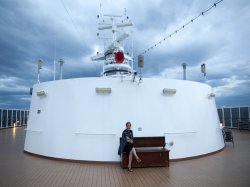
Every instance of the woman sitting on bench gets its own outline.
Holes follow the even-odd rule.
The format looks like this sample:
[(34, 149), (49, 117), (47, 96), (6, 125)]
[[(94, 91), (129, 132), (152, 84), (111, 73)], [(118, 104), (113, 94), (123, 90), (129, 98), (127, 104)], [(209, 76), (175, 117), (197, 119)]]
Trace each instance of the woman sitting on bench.
[(132, 123), (128, 122), (126, 124), (126, 129), (123, 131), (119, 149), (118, 154), (121, 155), (122, 155), (123, 152), (125, 152), (130, 155), (129, 156), (128, 171), (131, 172), (132, 172), (131, 166), (133, 155), (134, 155), (137, 161), (137, 162), (141, 162), (140, 158), (139, 158), (133, 145), (133, 131), (129, 129), (131, 129), (131, 124)]

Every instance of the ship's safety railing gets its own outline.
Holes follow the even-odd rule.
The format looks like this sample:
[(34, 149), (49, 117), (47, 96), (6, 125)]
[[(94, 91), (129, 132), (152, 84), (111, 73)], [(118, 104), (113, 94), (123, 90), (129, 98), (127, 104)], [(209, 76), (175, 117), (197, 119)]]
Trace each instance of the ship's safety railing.
[(217, 109), (220, 121), (221, 124), (226, 127), (231, 128), (242, 129), (246, 129), (250, 130), (250, 107), (248, 106), (239, 106), (237, 107), (225, 107), (219, 108)]
[(15, 127), (26, 126), (28, 122), (29, 112), (29, 110), (17, 109), (1, 109), (0, 107), (0, 129), (11, 128)]

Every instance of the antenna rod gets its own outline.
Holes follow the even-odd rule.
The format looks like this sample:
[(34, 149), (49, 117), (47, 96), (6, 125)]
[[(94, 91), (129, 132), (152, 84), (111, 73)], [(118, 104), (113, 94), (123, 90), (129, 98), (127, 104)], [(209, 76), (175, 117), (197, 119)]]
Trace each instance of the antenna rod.
[(56, 43), (57, 45), (56, 40), (55, 38), (54, 45), (54, 73), (53, 71), (54, 75), (54, 79), (55, 81), (56, 73)]

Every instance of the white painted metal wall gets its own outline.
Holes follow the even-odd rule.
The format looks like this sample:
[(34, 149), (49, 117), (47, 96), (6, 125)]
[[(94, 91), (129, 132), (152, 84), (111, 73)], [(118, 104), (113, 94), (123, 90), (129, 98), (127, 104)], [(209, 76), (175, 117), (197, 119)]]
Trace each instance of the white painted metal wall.
[[(144, 78), (142, 84), (119, 78), (79, 78), (47, 82), (34, 85), (29, 118), (24, 149), (29, 152), (41, 155), (60, 158), (81, 160), (102, 161), (119, 161), (120, 159), (117, 153), (119, 145), (119, 139), (127, 121), (131, 121), (134, 134), (134, 136), (166, 136), (166, 142), (174, 141), (174, 145), (170, 148), (170, 159), (183, 158), (200, 155), (216, 151), (222, 149), (224, 145), (215, 102), (213, 97), (208, 97), (212, 90), (210, 86), (202, 83), (188, 81), (153, 78)], [(95, 88), (111, 88), (111, 94), (97, 94)], [(162, 92), (164, 88), (176, 89), (176, 94), (166, 95)], [(47, 96), (36, 96), (39, 91), (44, 91)]]

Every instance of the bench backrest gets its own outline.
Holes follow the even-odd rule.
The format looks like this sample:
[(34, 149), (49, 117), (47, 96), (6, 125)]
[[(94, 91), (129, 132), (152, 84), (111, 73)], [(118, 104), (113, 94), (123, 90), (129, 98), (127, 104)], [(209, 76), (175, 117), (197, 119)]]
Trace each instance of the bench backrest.
[(134, 137), (133, 143), (134, 147), (165, 147), (165, 136), (159, 136), (155, 137)]

